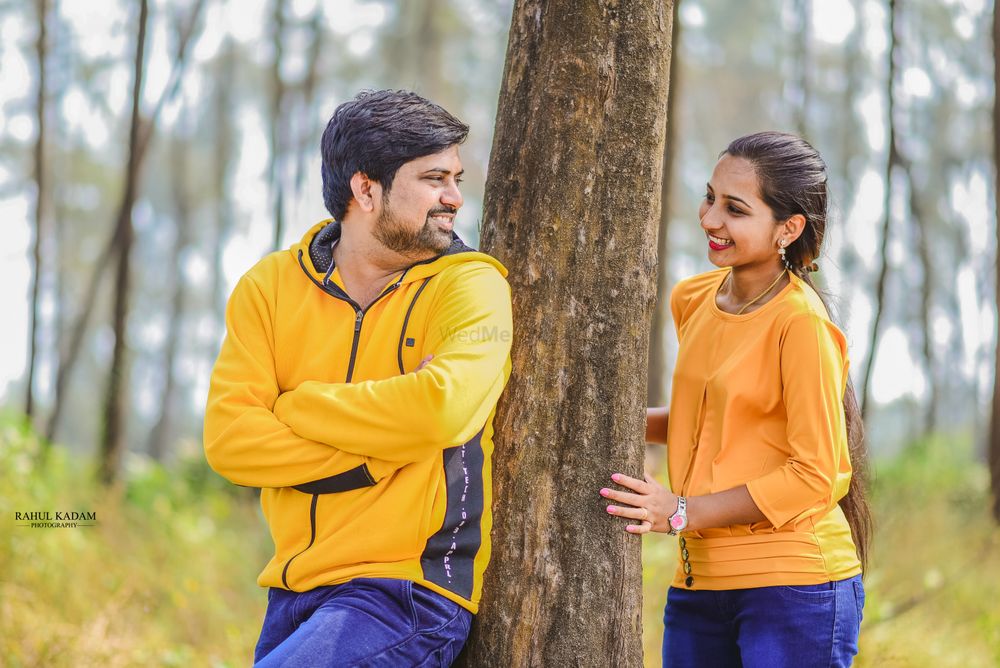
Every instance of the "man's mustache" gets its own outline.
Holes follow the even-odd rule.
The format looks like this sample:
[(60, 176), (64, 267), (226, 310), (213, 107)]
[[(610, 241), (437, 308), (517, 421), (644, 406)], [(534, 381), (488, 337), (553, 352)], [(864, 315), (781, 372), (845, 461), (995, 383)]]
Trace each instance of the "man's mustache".
[(457, 212), (457, 208), (450, 206), (439, 206), (432, 209), (428, 212), (427, 217), (431, 217), (438, 214), (448, 214), (455, 215)]

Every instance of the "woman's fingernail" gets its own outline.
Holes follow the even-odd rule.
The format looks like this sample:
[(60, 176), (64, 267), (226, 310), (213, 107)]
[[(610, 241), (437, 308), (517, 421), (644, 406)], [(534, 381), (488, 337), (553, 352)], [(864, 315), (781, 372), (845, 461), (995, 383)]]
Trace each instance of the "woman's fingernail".
[(610, 513), (614, 513), (616, 509), (615, 506), (611, 505), (609, 505), (606, 510)]
[(599, 493), (603, 496), (607, 496), (610, 494), (610, 490), (606, 488), (602, 488)]
[(621, 478), (621, 474), (616, 473), (611, 475), (611, 477), (613, 481), (618, 482), (620, 479)]

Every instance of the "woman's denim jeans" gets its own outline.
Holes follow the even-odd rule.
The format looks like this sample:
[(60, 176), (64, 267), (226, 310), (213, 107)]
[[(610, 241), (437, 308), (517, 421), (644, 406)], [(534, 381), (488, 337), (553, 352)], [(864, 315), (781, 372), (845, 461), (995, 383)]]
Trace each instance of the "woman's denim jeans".
[(664, 621), (663, 667), (684, 667), (809, 668), (849, 666), (858, 650), (858, 639), (864, 601), (864, 590), (860, 575), (849, 579), (817, 585), (779, 586), (720, 591), (692, 591), (673, 587), (669, 589)]

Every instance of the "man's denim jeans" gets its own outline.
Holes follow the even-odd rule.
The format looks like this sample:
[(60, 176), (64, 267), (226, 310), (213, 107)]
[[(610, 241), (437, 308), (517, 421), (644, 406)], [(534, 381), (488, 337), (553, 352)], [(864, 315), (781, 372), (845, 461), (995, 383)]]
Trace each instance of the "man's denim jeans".
[(816, 585), (762, 587), (738, 590), (714, 591), (693, 591), (671, 587), (668, 592), (664, 621), (663, 667), (668, 668), (694, 667), (801, 668), (849, 666), (858, 650), (858, 638), (864, 600), (864, 590), (860, 575), (848, 579)]
[(255, 665), (264, 668), (279, 667), (327, 667), (366, 666), (371, 667), (450, 666), (467, 639), (472, 616), (467, 610), (438, 594), (409, 581), (392, 579), (359, 578), (340, 585), (324, 586), (300, 593), (274, 588), (269, 589), (267, 609), (261, 634), (255, 652)]

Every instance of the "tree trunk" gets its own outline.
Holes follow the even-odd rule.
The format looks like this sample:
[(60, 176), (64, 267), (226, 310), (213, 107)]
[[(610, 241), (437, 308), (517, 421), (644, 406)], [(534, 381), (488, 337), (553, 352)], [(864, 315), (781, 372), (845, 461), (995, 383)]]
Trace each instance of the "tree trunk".
[(114, 347), (105, 402), (105, 418), (99, 466), (100, 480), (106, 484), (114, 482), (119, 474), (124, 446), (124, 424), (125, 398), (123, 390), (127, 377), (126, 348), (126, 331), (130, 282), (129, 264), (134, 235), (132, 223), (132, 210), (137, 189), (140, 169), (140, 108), (144, 63), (144, 56), (148, 11), (148, 0), (141, 0), (136, 48), (129, 143), (129, 155), (125, 181), (123, 204), (116, 226), (116, 241), (113, 254), (116, 267), (116, 278), (113, 315)]
[[(994, 370), (994, 385), (988, 449), (988, 455), (991, 477), (991, 488), (993, 500), (992, 513), (994, 520), (1000, 525), (1000, 336), (997, 335)], [(995, 193), (1000, 191), (1000, 102), (994, 100), (993, 119), (993, 149), (995, 180)], [(994, 6), (993, 16), (994, 79), (996, 90), (1000, 90), (1000, 13)], [(997, 271), (995, 282), (994, 305), (1000, 319), (1000, 258), (994, 265)], [(998, 253), (1000, 253), (1000, 200), (995, 195), (995, 229)]]
[(300, 199), (304, 178), (307, 159), (315, 153), (314, 143), (317, 134), (314, 110), (316, 89), (318, 84), (320, 59), (324, 52), (324, 29), (323, 10), (321, 5), (317, 5), (309, 22), (310, 45), (308, 49), (306, 72), (302, 82), (302, 97), (301, 122), (294, 151), (295, 159), (294, 197)]
[[(857, 102), (871, 75), (870, 67), (863, 44), (866, 22), (861, 9), (861, 0), (850, 0), (850, 5), (856, 17), (855, 25), (845, 40), (843, 50), (844, 58), (843, 71), (847, 82), (835, 106), (836, 116), (830, 127), (834, 129), (835, 145), (842, 147), (840, 158), (832, 160), (828, 168), (831, 177), (831, 190), (840, 193), (840, 200), (845, 203), (850, 202), (855, 198), (860, 180), (861, 162), (867, 164), (871, 150), (857, 110)], [(859, 269), (861, 260), (855, 245), (846, 242), (841, 248), (837, 261), (841, 268), (841, 294), (856, 294), (867, 281), (867, 277)], [(856, 315), (849, 301), (845, 301), (838, 309), (841, 326), (844, 331), (852, 331), (851, 323)]]
[(810, 52), (812, 20), (812, 0), (793, 0), (794, 11), (797, 24), (797, 29), (795, 39), (795, 46), (793, 84), (796, 88), (795, 94), (797, 98), (794, 107), (794, 117), (796, 132), (802, 137), (807, 139), (810, 98), (810, 87), (809, 83), (811, 56)]
[(867, 358), (865, 363), (862, 390), (862, 403), (861, 407), (863, 420), (867, 421), (871, 412), (871, 384), (883, 313), (889, 268), (888, 247), (891, 224), (891, 196), (893, 175), (900, 161), (895, 130), (894, 108), (895, 104), (895, 83), (897, 51), (897, 17), (896, 0), (889, 0), (889, 4), (887, 108), (887, 138), (888, 156), (884, 178), (883, 219), (879, 257), (880, 261), (873, 312), (873, 321), (870, 333)]
[[(228, 166), (233, 143), (231, 121), (233, 105), (233, 85), (235, 77), (236, 50), (231, 38), (227, 38), (220, 54), (212, 104), (213, 110), (214, 133), (216, 144), (213, 154), (213, 180), (216, 230), (212, 259), (212, 295), (213, 311), (219, 319), (218, 325), (220, 332), (225, 330), (224, 318), (227, 295), (227, 289), (223, 264), (223, 255), (233, 224), (228, 178)], [(214, 354), (218, 348), (218, 342), (213, 342), (211, 348)]]
[(621, 3), (579, 3), (574, 0), (516, 0), (513, 15), (484, 205), (482, 246), (509, 267), (516, 329), (512, 357), (514, 373), (496, 411), (495, 426), (493, 557), (486, 576), (482, 606), (462, 659), (467, 666), (641, 666), (641, 540), (623, 531), (625, 522), (608, 517), (599, 490), (616, 470), (641, 477), (649, 326), (654, 298), (656, 254), (670, 52), (671, 2), (650, 0)]
[(416, 73), (420, 78), (420, 86), (425, 96), (443, 105), (451, 106), (455, 101), (447, 84), (449, 78), (446, 74), (446, 68), (444, 64), (444, 47), (449, 31), (442, 21), (446, 3), (439, 0), (425, 0), (424, 5), (418, 16), (418, 23), (414, 26), (412, 60), (416, 67)]
[(283, 167), (284, 155), (284, 129), (287, 123), (284, 114), (286, 87), (280, 70), (283, 59), (284, 9), (285, 0), (274, 0), (272, 15), (273, 27), (272, 47), (274, 52), (271, 87), (271, 113), (269, 178), (274, 207), (274, 228), (273, 249), (278, 250), (281, 246), (281, 242), (284, 232), (284, 172)]
[(173, 289), (163, 363), (164, 377), (160, 414), (150, 434), (147, 451), (152, 459), (161, 462), (165, 461), (174, 419), (174, 407), (176, 403), (176, 360), (182, 339), (187, 294), (184, 273), (182, 269), (184, 256), (190, 242), (191, 214), (189, 202), (191, 196), (185, 179), (189, 173), (187, 162), (187, 138), (173, 140), (170, 155), (171, 163), (170, 167), (175, 213), (175, 237), (170, 265), (172, 274)]
[(27, 366), (25, 413), (30, 421), (34, 415), (34, 377), (40, 335), (39, 318), (39, 306), (42, 264), (42, 246), (44, 239), (44, 214), (46, 199), (45, 161), (46, 117), (46, 24), (49, 12), (47, 0), (36, 0), (38, 26), (37, 55), (39, 76), (36, 101), (37, 119), (37, 134), (34, 149), (34, 177), (36, 185), (35, 234), (33, 252), (33, 267), (32, 290), (29, 332), (29, 350)]
[(647, 386), (647, 406), (664, 406), (668, 401), (667, 380), (669, 376), (668, 353), (666, 342), (668, 323), (669, 296), (671, 291), (668, 261), (668, 248), (672, 176), (676, 156), (679, 148), (677, 140), (679, 116), (676, 103), (679, 85), (678, 69), (680, 42), (680, 23), (678, 14), (681, 0), (674, 0), (672, 12), (671, 56), (669, 67), (669, 91), (667, 103), (666, 137), (663, 161), (659, 226), (657, 237), (656, 301), (651, 324)]
[[(135, 194), (126, 189), (123, 193), (111, 234), (95, 264), (80, 302), (81, 306), (69, 332), (67, 345), (61, 350), (55, 385), (53, 408), (46, 427), (46, 439), (50, 441), (54, 439), (59, 426), (70, 378), (78, 360), (84, 338), (97, 298), (101, 282), (107, 269), (111, 265), (120, 243), (119, 232), (124, 215), (131, 216), (132, 199)], [(179, 40), (175, 59), (167, 86), (144, 128), (139, 127), (133, 144), (130, 138), (130, 170), (134, 158), (137, 171), (141, 166), (160, 111), (176, 94), (186, 66), (186, 56), (205, 1), (198, 0), (192, 8), (190, 19)]]
[[(54, 311), (51, 324), (52, 335), (50, 353), (54, 362), (63, 359), (66, 339), (69, 299), (67, 295), (69, 251), (71, 237), (64, 222), (72, 218), (67, 212), (67, 199), (61, 190), (50, 191), (45, 194), (50, 206), (49, 214), (50, 218), (49, 237), (52, 243), (49, 262), (52, 266)], [(47, 23), (49, 41), (51, 45), (48, 56), (50, 60), (48, 88), (52, 96), (48, 103), (49, 109), (61, 109), (72, 77), (69, 73), (73, 55), (70, 49), (63, 47), (70, 41), (65, 38), (65, 27), (59, 20), (59, 0), (55, 0), (50, 7)], [(47, 162), (47, 176), (53, 183), (63, 183), (68, 181), (67, 161), (58, 158)], [(58, 123), (46, 129), (49, 145), (53, 147), (62, 147), (70, 144), (62, 127)], [(45, 470), (53, 444), (52, 439), (42, 438), (36, 461), (38, 470)], [(43, 430), (41, 416), (35, 418), (39, 431)], [(55, 363), (52, 371), (58, 370)]]
[(936, 428), (936, 419), (940, 396), (933, 341), (933, 325), (931, 315), (933, 283), (933, 270), (930, 249), (930, 222), (927, 209), (923, 208), (913, 171), (912, 164), (908, 159), (904, 159), (903, 164), (907, 178), (910, 213), (915, 225), (917, 251), (922, 270), (920, 298), (921, 348), (926, 374), (928, 397), (923, 418), (922, 434), (931, 434)]

